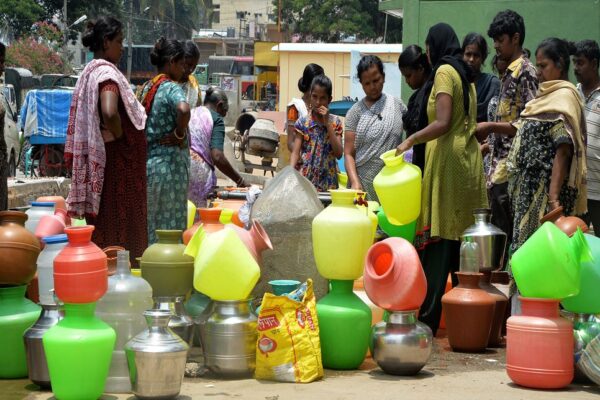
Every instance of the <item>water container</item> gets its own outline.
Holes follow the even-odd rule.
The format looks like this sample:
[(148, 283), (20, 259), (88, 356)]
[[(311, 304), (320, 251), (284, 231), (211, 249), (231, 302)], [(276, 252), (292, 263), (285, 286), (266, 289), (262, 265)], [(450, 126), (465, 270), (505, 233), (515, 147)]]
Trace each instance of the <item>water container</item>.
[(460, 248), (460, 272), (471, 273), (478, 273), (480, 265), (479, 248), (478, 243), (474, 242), (470, 242), (462, 241)]
[(55, 207), (55, 202), (32, 202), (30, 208), (26, 212), (28, 218), (25, 224), (25, 228), (31, 232), (31, 233), (35, 233), (36, 228), (41, 218), (46, 215), (54, 215)]
[(145, 330), (146, 324), (143, 314), (146, 310), (151, 309), (153, 305), (152, 296), (152, 289), (149, 283), (142, 278), (132, 276), (129, 267), (129, 251), (119, 251), (117, 255), (117, 268), (116, 273), (108, 278), (108, 292), (97, 302), (96, 315), (115, 330), (117, 337), (105, 389), (109, 393), (127, 393), (131, 391), (131, 386), (127, 362), (124, 349), (125, 344), (136, 335)]
[(254, 257), (235, 231), (230, 229), (224, 229), (207, 235), (201, 227), (192, 238), (186, 249), (185, 254), (195, 257), (194, 266), (194, 288), (214, 300), (225, 301), (235, 301), (247, 299), (260, 277), (260, 268)]
[(403, 154), (395, 155), (396, 150), (394, 149), (381, 154), (380, 158), (384, 161), (385, 165), (374, 179), (373, 184), (382, 206), (390, 223), (397, 225), (403, 225), (408, 224), (416, 220), (420, 213), (421, 205), (421, 172), (418, 167), (410, 163), (404, 161)]
[(44, 250), (40, 254), (37, 260), (37, 266), (40, 304), (45, 305), (52, 305), (56, 304), (53, 293), (54, 285), (54, 280), (53, 275), (54, 267), (53, 263), (55, 258), (62, 250), (66, 246), (68, 242), (66, 234), (58, 234), (60, 235), (48, 236), (42, 239), (45, 244)]

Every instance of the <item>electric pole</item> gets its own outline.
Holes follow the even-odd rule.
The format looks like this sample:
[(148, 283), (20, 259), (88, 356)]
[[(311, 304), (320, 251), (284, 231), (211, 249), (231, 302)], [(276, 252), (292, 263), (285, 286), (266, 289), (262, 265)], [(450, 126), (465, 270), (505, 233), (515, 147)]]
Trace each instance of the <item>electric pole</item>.
[(67, 72), (68, 56), (68, 38), (69, 32), (67, 14), (67, 0), (63, 0), (63, 19), (64, 23), (63, 38), (63, 55), (64, 59), (63, 72)]

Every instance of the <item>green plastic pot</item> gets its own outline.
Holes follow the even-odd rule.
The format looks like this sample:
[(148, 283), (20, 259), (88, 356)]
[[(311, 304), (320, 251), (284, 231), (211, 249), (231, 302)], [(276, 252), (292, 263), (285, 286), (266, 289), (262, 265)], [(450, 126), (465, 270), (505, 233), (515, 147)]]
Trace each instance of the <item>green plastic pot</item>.
[(411, 243), (413, 243), (416, 233), (416, 220), (408, 224), (404, 225), (395, 225), (389, 222), (383, 208), (380, 208), (377, 214), (378, 219), (378, 223), (380, 227), (388, 236), (393, 237), (399, 237), (403, 238)]
[(330, 280), (330, 292), (317, 303), (317, 310), (319, 325), (322, 357), (323, 367), (331, 369), (346, 370), (357, 369), (363, 362), (368, 349), (371, 330), (372, 311), (353, 291), (353, 280)]
[(562, 306), (567, 310), (575, 313), (594, 314), (600, 313), (600, 296), (598, 295), (600, 286), (600, 239), (592, 235), (583, 234), (590, 248), (595, 261), (587, 261), (581, 263), (581, 281), (579, 293), (578, 295), (563, 299)]
[(594, 259), (583, 232), (578, 228), (574, 235), (570, 238), (551, 222), (546, 222), (511, 256), (511, 268), (521, 296), (531, 298), (562, 299), (579, 294), (581, 279), (581, 262), (590, 262)]
[(23, 378), (28, 376), (26, 356), (23, 338), (24, 332), (35, 323), (39, 316), (42, 308), (24, 297), (28, 285), (0, 287), (0, 379), (15, 378)]
[(64, 304), (65, 317), (56, 325), (47, 331), (42, 338), (47, 360), (52, 389), (56, 399), (61, 400), (97, 400), (102, 394), (105, 386), (116, 338), (116, 332), (110, 327), (94, 315), (96, 303), (70, 304)]

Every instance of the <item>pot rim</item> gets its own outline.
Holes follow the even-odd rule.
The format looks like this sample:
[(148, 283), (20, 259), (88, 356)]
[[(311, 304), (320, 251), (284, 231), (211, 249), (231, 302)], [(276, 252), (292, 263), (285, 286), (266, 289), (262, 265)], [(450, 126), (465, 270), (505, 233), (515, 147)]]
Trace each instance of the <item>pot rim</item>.
[[(378, 281), (388, 277), (392, 272), (393, 266), (396, 262), (398, 257), (391, 244), (384, 240), (373, 245), (371, 247), (368, 251), (366, 257), (367, 261), (366, 264), (369, 265), (369, 269), (373, 272), (372, 277), (373, 279)], [(378, 255), (387, 249), (391, 254), (390, 267), (382, 274), (378, 274), (374, 266), (374, 260)]]

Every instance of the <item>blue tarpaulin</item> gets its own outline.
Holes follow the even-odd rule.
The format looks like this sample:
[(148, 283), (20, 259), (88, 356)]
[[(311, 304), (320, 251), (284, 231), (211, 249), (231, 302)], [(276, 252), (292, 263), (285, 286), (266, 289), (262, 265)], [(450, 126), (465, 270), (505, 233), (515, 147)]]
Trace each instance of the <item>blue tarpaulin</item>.
[(53, 142), (57, 142), (64, 143), (66, 139), (69, 113), (73, 91), (65, 89), (39, 90), (38, 89), (29, 91), (21, 108), (20, 122), (25, 136), (33, 138), (39, 135), (40, 139), (49, 139)]

